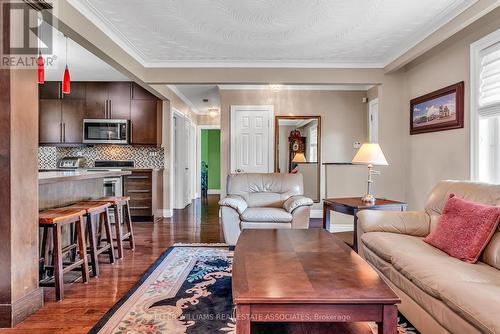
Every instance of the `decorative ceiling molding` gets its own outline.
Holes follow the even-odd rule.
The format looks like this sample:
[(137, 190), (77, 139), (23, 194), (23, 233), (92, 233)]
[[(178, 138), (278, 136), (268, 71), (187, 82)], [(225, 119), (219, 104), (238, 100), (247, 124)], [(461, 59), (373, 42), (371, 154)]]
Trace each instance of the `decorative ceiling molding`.
[[(374, 86), (372, 85), (282, 85), (281, 90), (311, 91), (366, 91)], [(269, 85), (218, 85), (220, 90), (273, 90), (273, 88)]]
[(396, 0), (374, 0), (367, 2), (360, 0), (319, 0), (306, 7), (298, 0), (283, 4), (276, 2), (232, 0), (218, 0), (202, 3), (193, 0), (177, 1), (152, 0), (140, 3), (130, 0), (113, 1), (97, 0), (67, 0), (81, 13), (146, 68), (190, 67), (301, 68), (382, 68), (403, 54), (479, 0), (422, 0), (411, 2)]

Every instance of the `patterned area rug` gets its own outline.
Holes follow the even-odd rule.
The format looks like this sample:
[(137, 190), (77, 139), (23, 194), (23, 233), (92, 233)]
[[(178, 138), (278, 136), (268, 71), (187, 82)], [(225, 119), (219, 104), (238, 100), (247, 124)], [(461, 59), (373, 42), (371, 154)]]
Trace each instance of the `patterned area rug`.
[[(104, 316), (89, 333), (94, 334), (100, 333), (127, 334), (154, 334), (158, 333), (187, 334), (235, 334), (234, 307), (232, 303), (231, 280), (231, 273), (233, 252), (226, 247), (221, 246), (192, 244), (172, 247), (150, 268), (130, 291), (115, 305)], [(400, 314), (398, 330), (399, 334), (418, 334), (411, 324)], [(375, 334), (377, 326), (373, 323), (372, 329)], [(265, 333), (276, 332), (270, 328)], [(279, 330), (279, 334), (287, 331)]]

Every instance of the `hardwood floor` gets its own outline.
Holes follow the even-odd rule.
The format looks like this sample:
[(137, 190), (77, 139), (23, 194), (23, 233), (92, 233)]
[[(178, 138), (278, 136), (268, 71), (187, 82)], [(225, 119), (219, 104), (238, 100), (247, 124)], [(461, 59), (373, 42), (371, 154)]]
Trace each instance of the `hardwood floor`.
[(173, 244), (177, 242), (191, 243), (195, 242), (208, 243), (215, 243), (223, 241), (218, 215), (218, 196), (210, 195), (206, 205), (202, 205), (200, 199), (182, 210), (175, 210), (173, 218), (167, 219), (154, 223), (134, 223), (134, 233), (136, 237), (136, 248), (135, 252), (125, 249), (125, 257), (112, 265), (108, 264), (106, 256), (101, 256), (100, 274), (99, 278), (92, 278), (88, 284), (77, 283), (65, 285), (65, 299), (59, 302), (55, 301), (54, 288), (45, 288), (45, 306), (13, 329), (0, 330), (0, 334), (13, 333), (28, 333), (32, 334), (55, 333), (87, 333), (94, 325), (134, 284), (159, 256)]
[[(65, 285), (65, 299), (59, 302), (55, 301), (54, 288), (45, 288), (45, 306), (13, 329), (0, 329), (0, 334), (15, 333), (43, 334), (48, 333), (87, 333), (94, 325), (136, 282), (143, 274), (167, 248), (177, 242), (186, 243), (214, 243), (223, 242), (222, 230), (220, 226), (218, 214), (218, 195), (209, 195), (208, 201), (202, 204), (201, 200), (197, 200), (183, 210), (175, 210), (172, 219), (164, 219), (155, 223), (133, 223), (136, 240), (136, 249), (133, 253), (126, 246), (124, 259), (116, 260), (115, 265), (110, 265), (105, 254), (101, 256), (100, 274), (99, 278), (92, 278), (87, 285), (80, 282)], [(311, 227), (322, 227), (322, 219), (311, 219)]]

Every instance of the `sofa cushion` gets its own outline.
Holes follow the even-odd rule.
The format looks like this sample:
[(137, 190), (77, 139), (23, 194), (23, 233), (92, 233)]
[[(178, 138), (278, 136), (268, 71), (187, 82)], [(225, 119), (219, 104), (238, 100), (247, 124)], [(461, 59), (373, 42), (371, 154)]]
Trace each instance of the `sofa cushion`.
[(456, 196), (451, 195), (444, 208), (439, 223), (434, 231), (427, 236), (424, 241), (454, 257), (466, 262), (475, 263), (491, 238), (497, 227), (500, 214), (500, 208), (470, 201), (464, 200)]
[(291, 214), (285, 210), (281, 208), (263, 207), (252, 207), (247, 209), (241, 214), (241, 218), (243, 221), (254, 222), (277, 222), (290, 223), (293, 218)]
[(393, 254), (400, 251), (407, 252), (418, 252), (429, 246), (422, 242), (422, 238), (403, 234), (380, 232), (370, 232), (362, 235), (361, 238), (362, 242), (372, 251), (387, 262), (391, 263)]
[[(480, 275), (476, 276), (467, 276), (462, 280), (451, 279), (449, 284), (440, 286), (440, 295), (445, 304), (478, 328), (484, 333), (500, 333), (500, 323), (499, 319), (500, 311), (500, 272), (485, 264), (479, 263), (473, 266), (478, 266), (482, 269)], [(453, 276), (457, 275), (460, 276), (460, 273), (454, 273)]]

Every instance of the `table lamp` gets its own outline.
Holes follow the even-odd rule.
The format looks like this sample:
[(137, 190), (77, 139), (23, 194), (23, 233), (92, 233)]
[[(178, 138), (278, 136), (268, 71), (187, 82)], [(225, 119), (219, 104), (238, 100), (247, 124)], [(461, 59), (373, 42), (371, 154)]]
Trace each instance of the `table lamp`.
[(372, 186), (373, 182), (372, 175), (380, 175), (380, 172), (373, 170), (373, 165), (383, 166), (387, 166), (388, 163), (378, 143), (364, 143), (360, 148), (356, 154), (352, 161), (353, 164), (360, 164), (367, 165), (368, 169), (368, 180), (367, 193), (362, 199), (363, 202), (373, 204), (375, 203), (375, 198), (372, 193)]

